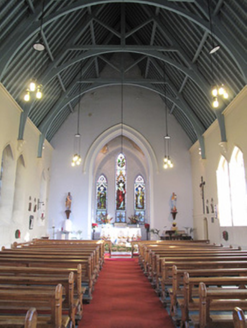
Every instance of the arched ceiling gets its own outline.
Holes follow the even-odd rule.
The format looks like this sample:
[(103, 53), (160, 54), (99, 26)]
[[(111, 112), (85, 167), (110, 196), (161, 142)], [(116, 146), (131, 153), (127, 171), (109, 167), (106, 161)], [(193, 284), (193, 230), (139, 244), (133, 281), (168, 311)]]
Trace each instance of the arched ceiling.
[[(118, 84), (131, 85), (151, 90), (159, 94), (166, 103), (168, 110), (177, 120), (193, 144), (198, 138), (204, 153), (202, 133), (217, 119), (220, 127), (222, 141), (226, 141), (224, 122), (222, 111), (246, 84), (247, 71), (246, 60), (246, 13), (243, 0), (188, 0), (180, 1), (152, 0), (117, 1), (105, 0), (92, 1), (86, 0), (1, 0), (0, 5), (0, 55), (0, 81), (21, 107), (23, 111), (21, 118), (18, 138), (23, 139), (26, 120), (28, 116), (41, 132), (40, 155), (42, 142), (46, 137), (49, 142), (67, 118), (75, 109), (79, 100), (85, 93), (99, 88)], [(22, 97), (30, 78), (35, 78), (43, 87), (44, 96), (42, 100), (25, 103)], [(217, 110), (213, 110), (211, 106), (212, 98), (210, 92), (211, 86), (222, 83), (228, 87), (229, 99), (221, 104)], [(131, 65), (124, 65), (124, 59), (117, 65), (110, 60), (115, 53), (126, 53), (134, 59)], [(119, 78), (101, 77), (101, 71), (108, 65), (119, 73)], [(131, 71), (137, 64), (143, 78), (125, 78), (126, 73)], [(43, 52), (36, 52), (32, 46), (40, 36), (46, 48)], [(214, 55), (208, 55), (213, 44), (219, 44), (220, 48)]]

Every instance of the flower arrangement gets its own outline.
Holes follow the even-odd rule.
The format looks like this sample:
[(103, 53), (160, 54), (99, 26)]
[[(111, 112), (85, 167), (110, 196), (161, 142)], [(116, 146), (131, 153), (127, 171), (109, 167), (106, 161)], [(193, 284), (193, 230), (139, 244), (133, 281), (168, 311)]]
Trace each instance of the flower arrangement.
[(96, 223), (92, 223), (92, 228), (94, 231), (97, 226), (98, 228), (98, 224)]
[(147, 231), (148, 232), (150, 228), (150, 224), (146, 223), (145, 224), (145, 228)]
[(111, 218), (109, 214), (104, 214), (106, 215), (102, 214), (101, 215), (100, 219), (102, 224), (105, 224), (110, 223), (113, 218)]
[(131, 224), (139, 224), (139, 217), (137, 215), (133, 215), (127, 218), (129, 219)]
[(156, 229), (151, 229), (150, 232), (159, 236), (159, 234), (160, 230)]

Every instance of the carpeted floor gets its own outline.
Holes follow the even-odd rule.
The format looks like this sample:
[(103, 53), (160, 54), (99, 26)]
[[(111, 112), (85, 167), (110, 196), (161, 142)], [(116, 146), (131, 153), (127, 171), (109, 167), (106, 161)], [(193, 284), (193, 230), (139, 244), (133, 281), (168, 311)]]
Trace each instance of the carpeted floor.
[(83, 327), (90, 328), (173, 328), (175, 327), (167, 312), (163, 307), (153, 289), (141, 270), (136, 259), (131, 259), (119, 258), (117, 259), (106, 259), (102, 270), (97, 281), (93, 295), (93, 299), (90, 304), (85, 304), (83, 317), (79, 324), (79, 328)]

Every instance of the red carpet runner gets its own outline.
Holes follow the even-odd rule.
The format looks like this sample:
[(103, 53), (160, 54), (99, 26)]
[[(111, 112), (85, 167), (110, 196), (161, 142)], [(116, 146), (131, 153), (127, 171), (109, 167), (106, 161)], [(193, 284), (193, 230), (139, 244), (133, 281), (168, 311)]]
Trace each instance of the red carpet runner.
[(136, 259), (123, 259), (106, 259), (102, 270), (97, 281), (93, 295), (93, 299), (90, 304), (85, 304), (83, 317), (78, 327), (95, 328), (173, 328), (175, 327), (166, 311), (163, 307), (146, 277), (144, 275)]

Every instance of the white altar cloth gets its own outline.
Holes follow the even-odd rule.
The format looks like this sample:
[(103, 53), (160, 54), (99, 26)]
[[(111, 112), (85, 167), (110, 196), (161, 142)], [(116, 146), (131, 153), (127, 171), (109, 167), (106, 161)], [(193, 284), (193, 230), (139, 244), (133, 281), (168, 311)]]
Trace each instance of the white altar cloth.
[(111, 240), (112, 243), (117, 244), (124, 244), (131, 241), (136, 241), (141, 240), (141, 228), (135, 227), (128, 227), (130, 226), (124, 227), (114, 227), (110, 225), (103, 225), (105, 226), (101, 226), (101, 231), (100, 235), (101, 239), (107, 240)]

